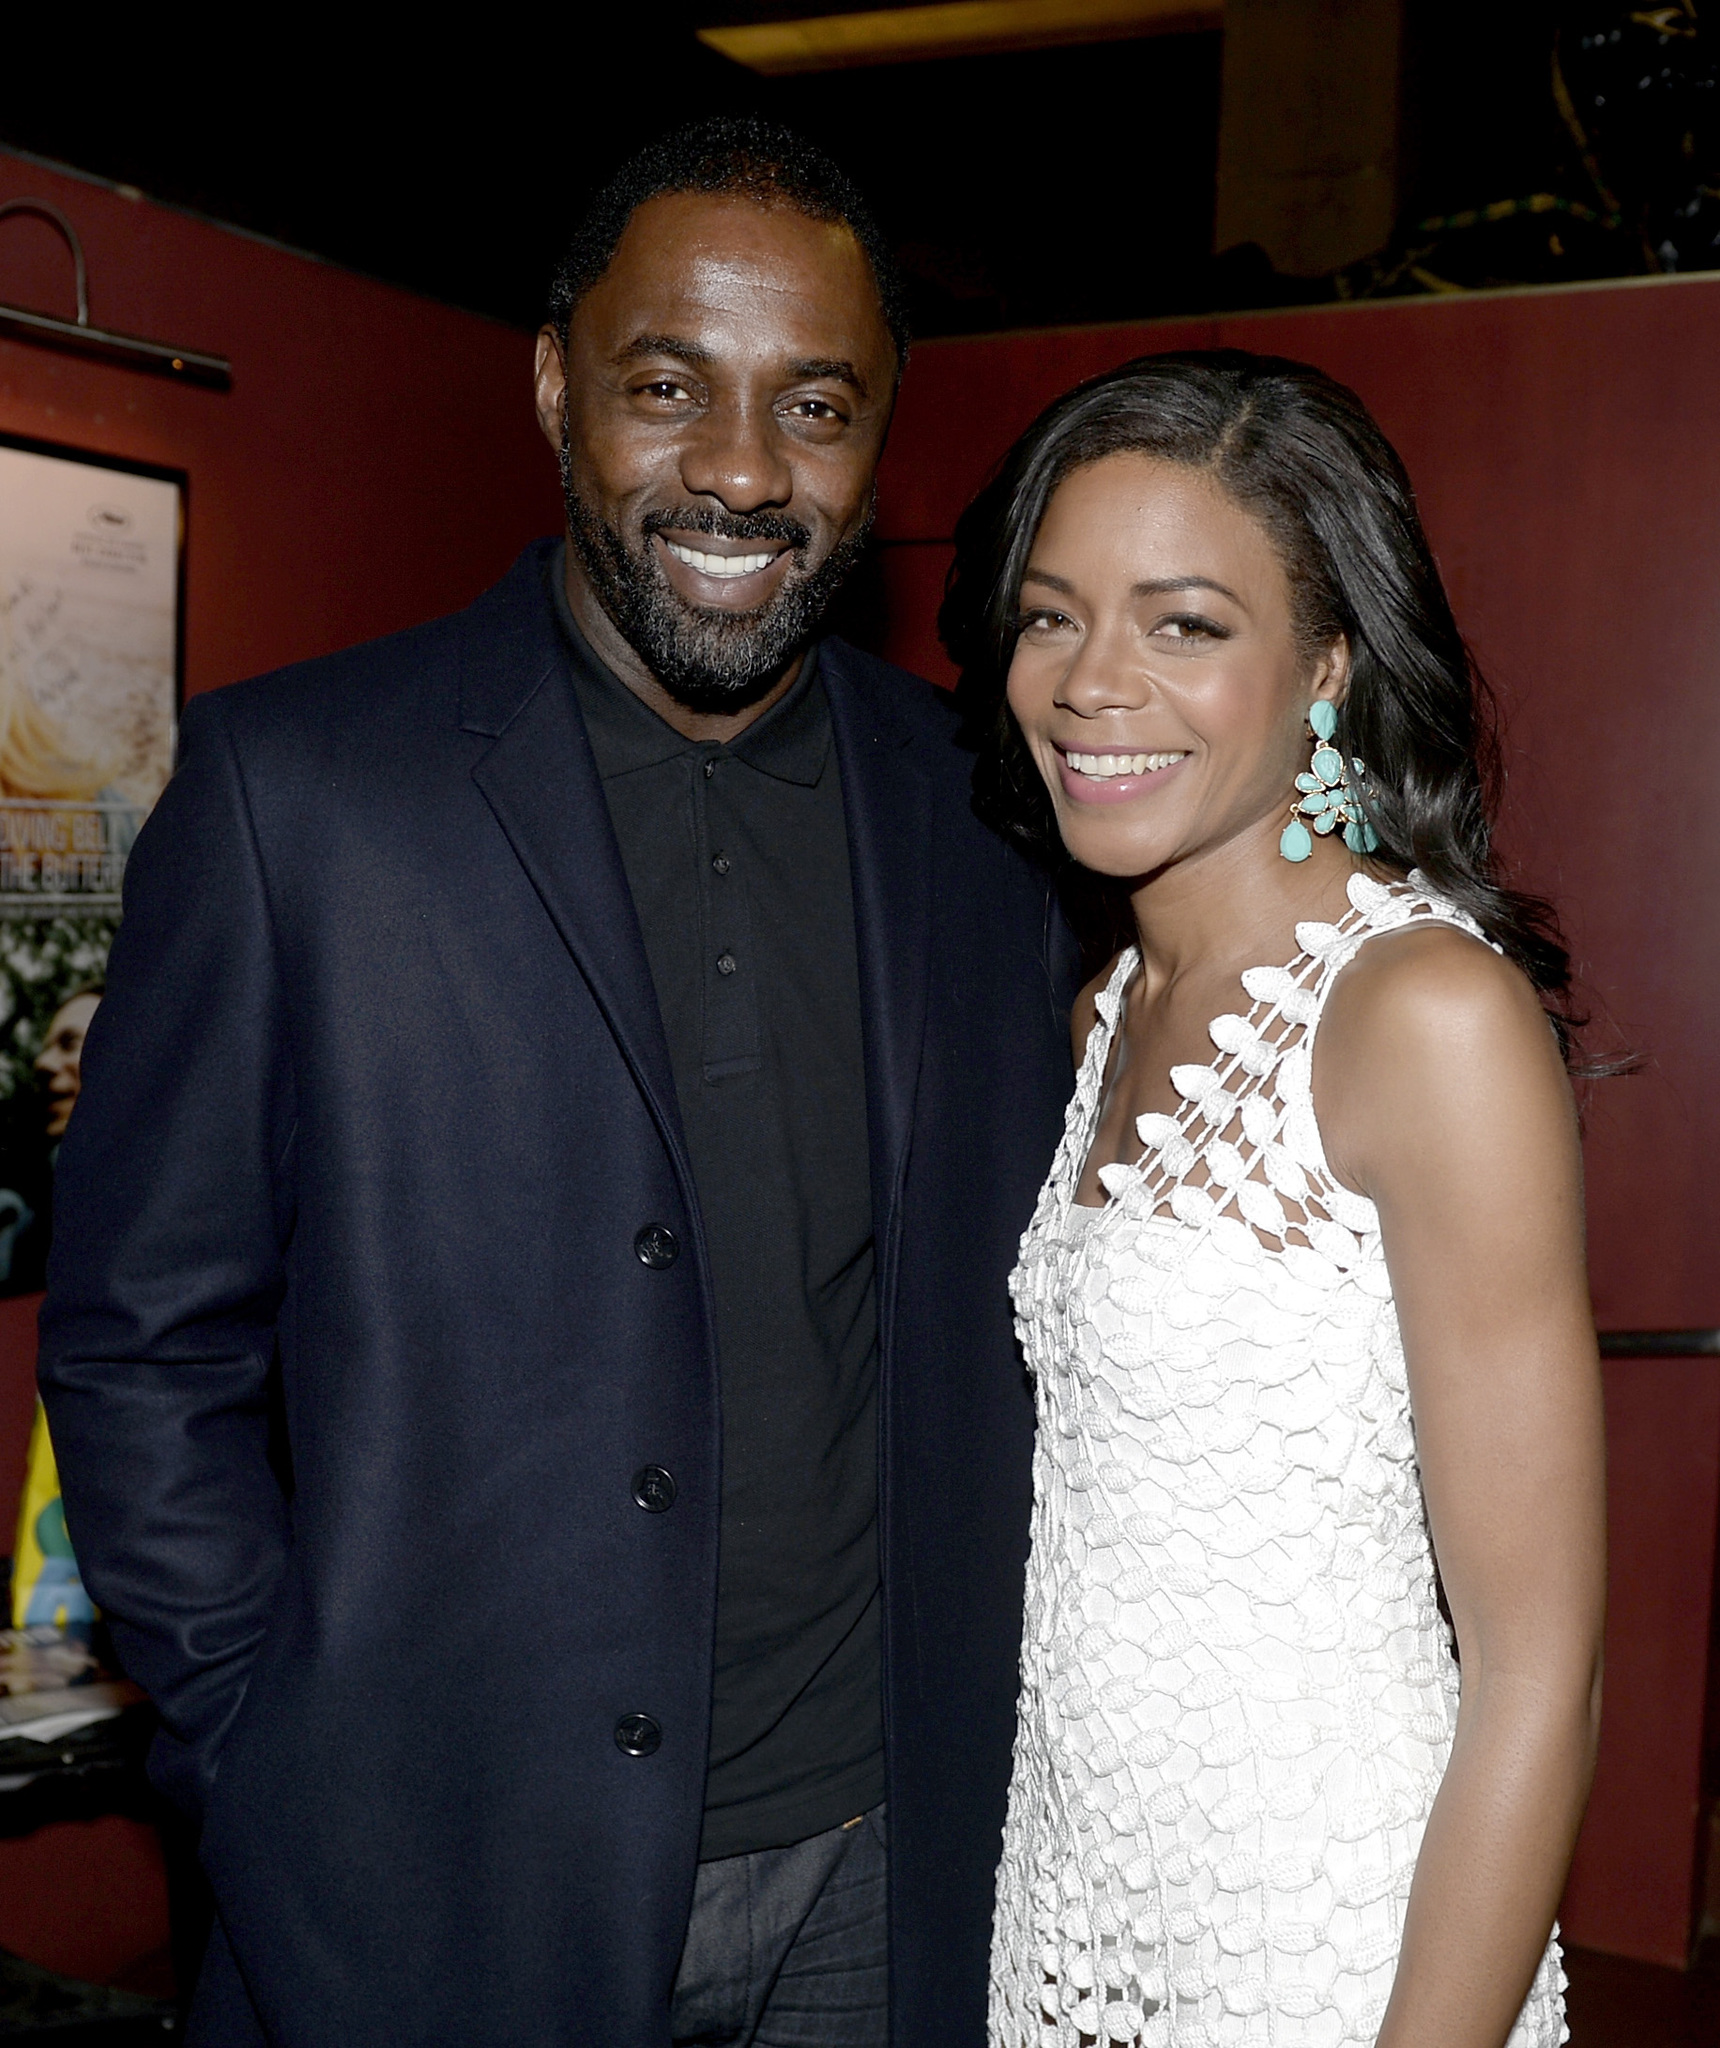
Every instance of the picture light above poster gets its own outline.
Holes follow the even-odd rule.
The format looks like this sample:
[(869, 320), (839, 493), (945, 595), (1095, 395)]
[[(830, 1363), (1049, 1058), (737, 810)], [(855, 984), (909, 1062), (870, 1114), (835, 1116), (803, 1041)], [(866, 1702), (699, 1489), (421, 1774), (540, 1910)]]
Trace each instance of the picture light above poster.
[(107, 955), (119, 917), (124, 869), (133, 841), (171, 773), (182, 682), (186, 477), (180, 472), (0, 434), (0, 1297), (40, 1290), (51, 1229), (53, 1165), (79, 1091), (83, 1040), (102, 997)]
[(66, 245), (75, 266), (76, 319), (69, 322), (39, 310), (0, 302), (0, 335), (91, 357), (219, 390), (231, 388), (231, 366), (226, 358), (92, 325), (89, 314), (88, 271), (80, 237), (63, 210), (45, 200), (25, 198), (0, 203), (0, 222), (9, 217), (39, 218), (54, 228)]

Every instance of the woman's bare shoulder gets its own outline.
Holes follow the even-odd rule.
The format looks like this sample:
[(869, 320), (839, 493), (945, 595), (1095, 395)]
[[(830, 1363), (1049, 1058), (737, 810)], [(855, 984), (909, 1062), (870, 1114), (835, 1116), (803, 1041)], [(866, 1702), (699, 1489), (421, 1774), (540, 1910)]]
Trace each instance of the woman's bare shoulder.
[(1336, 979), (1322, 1026), (1322, 1035), (1347, 1044), (1359, 1056), (1378, 1050), (1397, 1064), (1419, 1049), (1434, 1054), (1489, 1041), (1500, 1049), (1513, 1042), (1543, 1051), (1552, 1036), (1540, 999), (1522, 969), (1469, 932), (1442, 919), (1427, 918), (1368, 941)]
[(1448, 1151), (1455, 1167), (1495, 1145), (1522, 1151), (1534, 1134), (1569, 1130), (1574, 1112), (1558, 1043), (1537, 992), (1521, 969), (1457, 926), (1430, 921), (1370, 940), (1336, 980), (1315, 1045), (1314, 1092), (1328, 1159), (1344, 1183), (1373, 1196), (1400, 1171), (1413, 1179), (1435, 1173)]

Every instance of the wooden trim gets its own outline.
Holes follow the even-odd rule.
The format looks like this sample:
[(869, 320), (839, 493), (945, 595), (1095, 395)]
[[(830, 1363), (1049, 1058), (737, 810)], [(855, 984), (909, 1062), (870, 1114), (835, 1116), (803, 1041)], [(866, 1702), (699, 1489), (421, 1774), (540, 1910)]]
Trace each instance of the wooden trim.
[(1603, 1357), (1659, 1358), (1664, 1357), (1720, 1357), (1720, 1329), (1692, 1329), (1688, 1330), (1611, 1331), (1599, 1332), (1599, 1347)]

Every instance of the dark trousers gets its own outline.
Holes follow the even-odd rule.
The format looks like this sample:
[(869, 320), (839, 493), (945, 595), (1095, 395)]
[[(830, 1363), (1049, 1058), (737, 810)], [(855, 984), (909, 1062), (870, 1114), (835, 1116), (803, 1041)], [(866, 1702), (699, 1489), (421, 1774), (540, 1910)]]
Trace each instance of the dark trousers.
[(881, 1804), (854, 1822), (789, 1846), (709, 1861), (699, 1866), (689, 1930), (672, 1995), (672, 2032), (677, 2048), (886, 2048), (888, 1988), (885, 1809)]

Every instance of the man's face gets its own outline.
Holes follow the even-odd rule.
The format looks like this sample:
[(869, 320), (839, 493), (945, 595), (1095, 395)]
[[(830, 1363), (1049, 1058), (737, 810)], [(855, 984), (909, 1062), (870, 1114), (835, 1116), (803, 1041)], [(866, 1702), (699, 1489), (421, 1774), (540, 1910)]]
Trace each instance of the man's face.
[(575, 567), (622, 638), (668, 695), (695, 712), (738, 711), (768, 693), (811, 637), (832, 594), (865, 543), (874, 477), (892, 406), (897, 358), (867, 261), (848, 227), (731, 195), (676, 194), (649, 200), (634, 213), (607, 271), (574, 311), (565, 359), (552, 329), (539, 336), (539, 421), (560, 452)]

